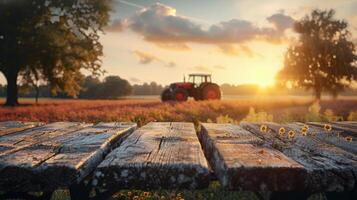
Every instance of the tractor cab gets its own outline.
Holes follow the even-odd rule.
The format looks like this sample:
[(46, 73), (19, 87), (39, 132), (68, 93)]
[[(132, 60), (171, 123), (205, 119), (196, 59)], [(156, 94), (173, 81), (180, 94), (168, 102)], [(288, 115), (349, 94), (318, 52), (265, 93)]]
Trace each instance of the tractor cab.
[(189, 82), (193, 84), (195, 88), (196, 87), (197, 87), (203, 83), (211, 83), (211, 74), (189, 74), (188, 81)]

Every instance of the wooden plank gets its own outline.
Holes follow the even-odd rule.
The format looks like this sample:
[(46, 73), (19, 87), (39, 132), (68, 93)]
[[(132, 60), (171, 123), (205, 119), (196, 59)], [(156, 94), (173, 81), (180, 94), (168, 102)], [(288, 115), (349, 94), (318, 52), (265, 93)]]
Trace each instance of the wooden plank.
[[(309, 132), (313, 133), (315, 137), (324, 142), (333, 145), (350, 152), (354, 154), (357, 154), (357, 140), (356, 142), (357, 137), (354, 136), (350, 134), (351, 132), (337, 128), (335, 124), (331, 124), (332, 130), (328, 131), (323, 128), (325, 124), (316, 122), (311, 124), (309, 127)], [(299, 123), (295, 123), (296, 125), (301, 127), (305, 124)], [(350, 137), (351, 141), (349, 139)]]
[(217, 177), (223, 186), (235, 190), (264, 191), (280, 191), (303, 190), (302, 186), (304, 183), (306, 171), (304, 167), (275, 149), (264, 145), (263, 140), (237, 125), (227, 124), (221, 124), (203, 123), (200, 135), (200, 140), (207, 158)]
[[(259, 137), (265, 140), (267, 145), (271, 146), (304, 166), (307, 170), (307, 174), (305, 182), (305, 191), (317, 192), (326, 191), (334, 191), (338, 192), (355, 190), (356, 185), (357, 156), (353, 154), (345, 151), (333, 145), (325, 143), (316, 137), (310, 136), (304, 136), (300, 133), (297, 132), (297, 128), (289, 125), (281, 125), (274, 123), (240, 123), (244, 128), (250, 131)], [(259, 129), (263, 124), (268, 126), (268, 131), (263, 132)], [(293, 138), (288, 138), (288, 131), (294, 130), (295, 134)], [(282, 126), (285, 130), (285, 135), (279, 135), (279, 130)]]
[(112, 191), (123, 188), (140, 188), (144, 189), (171, 188), (177, 189), (182, 188), (200, 188), (208, 186), (209, 176), (209, 172), (208, 165), (203, 153), (192, 123), (166, 122), (157, 123), (152, 122), (142, 127), (129, 136), (119, 147), (113, 150), (97, 168), (94, 177), (93, 184), (102, 191)]
[[(333, 131), (335, 132), (339, 132), (341, 136), (347, 137), (348, 136), (353, 137), (353, 139), (357, 139), (357, 126), (352, 124), (353, 123), (345, 123), (335, 122), (327, 123), (327, 124), (331, 124), (332, 130)], [(318, 127), (324, 128), (324, 127), (326, 123), (316, 122), (308, 122), (307, 124)]]
[(37, 144), (41, 144), (41, 143), (63, 135), (68, 134), (83, 128), (91, 124), (85, 124), (77, 122), (57, 122), (34, 128), (16, 132), (12, 134), (0, 137), (0, 156), (1, 156), (15, 152), (32, 145)]
[(32, 128), (38, 126), (43, 125), (43, 123), (37, 122), (27, 122), (11, 121), (7, 121), (5, 122), (0, 122), (0, 137), (3, 136), (11, 134), (17, 132), (22, 131), (26, 129)]
[(50, 140), (44, 140), (39, 143), (35, 143), (13, 153), (0, 156), (0, 191), (9, 191), (13, 190), (18, 191), (51, 191), (61, 187), (66, 187), (76, 182), (80, 181), (98, 165), (104, 158), (107, 153), (119, 142), (129, 134), (136, 128), (136, 124), (130, 123), (99, 123), (99, 124), (74, 131), (69, 134), (58, 134)]
[(338, 121), (336, 122), (332, 122), (332, 123), (341, 125), (350, 126), (354, 128), (355, 130), (357, 127), (357, 121)]

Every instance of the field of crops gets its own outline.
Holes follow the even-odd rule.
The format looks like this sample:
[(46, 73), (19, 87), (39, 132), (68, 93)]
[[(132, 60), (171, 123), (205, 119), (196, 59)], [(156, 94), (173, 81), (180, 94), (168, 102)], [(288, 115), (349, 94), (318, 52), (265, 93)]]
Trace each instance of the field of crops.
[(202, 101), (200, 102), (190, 101), (183, 103), (162, 103), (156, 99), (144, 99), (104, 100), (72, 100), (50, 99), (41, 99), (38, 105), (34, 104), (32, 99), (25, 100), (21, 99), (22, 106), (14, 108), (4, 107), (0, 107), (0, 121), (14, 120), (23, 121), (41, 121), (45, 122), (64, 121), (83, 121), (88, 122), (111, 121), (130, 121), (137, 122), (140, 126), (151, 121), (165, 121), (210, 122), (230, 122), (235, 123), (242, 120), (249, 121), (274, 121), (278, 122), (301, 121), (318, 121), (341, 120), (356, 120), (356, 113), (352, 111), (357, 111), (357, 100), (353, 99), (331, 100), (323, 100), (318, 104), (313, 104), (313, 100), (306, 98), (296, 98), (290, 97), (277, 99), (261, 98), (255, 98), (215, 101)]

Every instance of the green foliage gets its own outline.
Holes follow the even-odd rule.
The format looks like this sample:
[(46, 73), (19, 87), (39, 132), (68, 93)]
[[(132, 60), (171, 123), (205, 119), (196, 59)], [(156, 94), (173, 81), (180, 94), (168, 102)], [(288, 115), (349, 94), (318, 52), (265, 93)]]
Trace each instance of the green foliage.
[(101, 65), (100, 58), (102, 54), (102, 46), (99, 41), (99, 33), (109, 20), (110, 0), (97, 0), (85, 1), (77, 0), (67, 1), (55, 0), (51, 1), (45, 0), (17, 0), (15, 1), (0, 1), (0, 71), (5, 75), (8, 85), (7, 104), (12, 105), (17, 105), (17, 85), (16, 81), (19, 73), (26, 83), (32, 83), (41, 80), (48, 82), (54, 94), (63, 91), (67, 93), (71, 96), (77, 95), (80, 88), (80, 83), (83, 77), (80, 70), (84, 69), (94, 73), (99, 73)]
[(130, 84), (127, 80), (123, 79), (122, 79), (118, 76), (107, 76), (99, 88), (100, 88), (99, 95), (99, 97), (116, 98), (116, 97), (125, 96), (131, 94), (132, 90), (132, 88)]
[(322, 119), (320, 113), (321, 107), (319, 103), (319, 102), (315, 101), (317, 102), (315, 102), (308, 108), (308, 112), (305, 116), (305, 120), (308, 121), (322, 121)]
[(351, 111), (348, 116), (347, 119), (349, 121), (357, 121), (357, 111)]
[(227, 115), (219, 115), (216, 119), (216, 123), (225, 123), (238, 124), (239, 122), (231, 118)]
[(307, 16), (295, 24), (295, 31), (300, 35), (299, 40), (296, 44), (291, 45), (286, 52), (284, 68), (280, 72), (277, 77), (281, 82), (289, 83), (293, 86), (299, 86), (308, 89), (313, 89), (315, 93), (315, 97), (319, 100), (323, 91), (329, 92), (335, 97), (345, 88), (349, 87), (352, 81), (357, 80), (357, 72), (356, 63), (357, 57), (354, 52), (355, 46), (351, 40), (351, 34), (347, 29), (348, 25), (345, 21), (334, 19), (335, 12), (332, 10), (327, 11), (313, 10), (310, 16)]
[(141, 85), (137, 84), (133, 85), (133, 94), (136, 95), (160, 95), (164, 89), (164, 86), (161, 85), (156, 83), (157, 82), (152, 82), (150, 83), (145, 83)]
[(334, 121), (342, 121), (343, 119), (343, 117), (342, 116), (338, 116), (334, 114), (333, 110), (329, 109), (326, 109), (321, 115), (321, 107), (318, 101), (316, 101), (308, 108), (308, 112), (305, 116), (305, 121), (313, 121), (318, 122), (325, 121), (329, 122)]
[(93, 99), (104, 98), (115, 98), (128, 95), (132, 93), (132, 88), (130, 84), (127, 80), (123, 79), (118, 76), (107, 76), (102, 83), (98, 78), (97, 78), (90, 76), (89, 76), (85, 78), (85, 79), (82, 86), (81, 87), (83, 88), (79, 96), (81, 98)]
[(342, 118), (344, 117), (335, 115), (332, 109), (326, 109), (324, 112), (323, 117), (325, 122), (326, 121), (330, 122), (333, 121), (341, 121), (344, 119)]
[(249, 122), (264, 122), (273, 121), (273, 115), (271, 115), (263, 111), (259, 112), (256, 113), (254, 108), (252, 107), (251, 106), (247, 115), (242, 121)]
[(95, 98), (99, 95), (98, 94), (100, 87), (99, 87), (101, 83), (99, 79), (96, 77), (90, 76), (86, 76), (84, 80), (81, 87), (82, 87), (82, 89), (79, 95), (79, 98), (83, 98), (88, 99)]

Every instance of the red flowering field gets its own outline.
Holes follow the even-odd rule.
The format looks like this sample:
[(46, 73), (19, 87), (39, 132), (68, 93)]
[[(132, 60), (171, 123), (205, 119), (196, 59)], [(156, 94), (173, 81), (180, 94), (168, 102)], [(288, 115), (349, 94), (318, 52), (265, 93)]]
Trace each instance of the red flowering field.
[(8, 107), (0, 107), (0, 121), (14, 120), (23, 121), (41, 121), (45, 122), (64, 121), (82, 121), (86, 122), (115, 121), (130, 121), (137, 122), (139, 126), (151, 121), (173, 121), (204, 122), (208, 121), (217, 122), (238, 122), (242, 120), (269, 121), (275, 121), (280, 122), (313, 120), (314, 118), (307, 118), (309, 114), (321, 116), (321, 120), (329, 120), (324, 115), (334, 116), (341, 120), (347, 120), (353, 111), (357, 111), (357, 100), (352, 99), (336, 100), (324, 100), (320, 102), (318, 109), (311, 109), (313, 100), (288, 98), (284, 99), (259, 99), (252, 99), (227, 100), (217, 101), (199, 101), (201, 102), (190, 101), (182, 103), (162, 103), (158, 100), (153, 99), (101, 100), (73, 100), (51, 99), (41, 99), (39, 104), (34, 104), (32, 99), (24, 100), (20, 101), (22, 105), (14, 108)]

